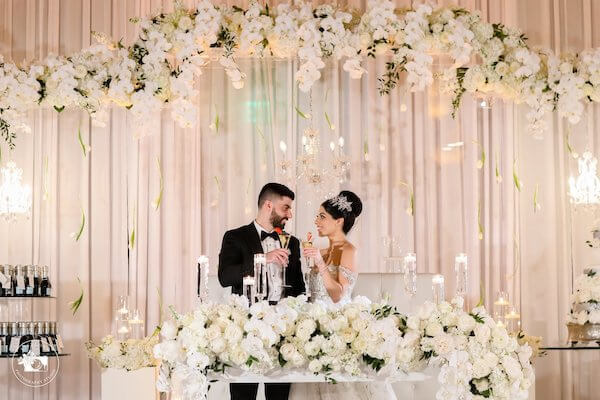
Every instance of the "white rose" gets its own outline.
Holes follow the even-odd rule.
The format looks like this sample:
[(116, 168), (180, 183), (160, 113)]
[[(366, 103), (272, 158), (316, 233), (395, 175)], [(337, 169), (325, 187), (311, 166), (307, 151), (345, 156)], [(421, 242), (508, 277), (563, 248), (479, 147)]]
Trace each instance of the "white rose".
[(410, 348), (399, 348), (398, 350), (397, 357), (400, 361), (401, 362), (405, 363), (409, 363), (412, 359), (414, 355), (414, 349), (409, 347)]
[(564, 74), (572, 73), (573, 71), (573, 67), (570, 63), (566, 62), (562, 62), (560, 66), (560, 72)]
[(321, 371), (322, 367), (321, 361), (317, 359), (311, 360), (308, 366), (309, 370), (314, 373), (317, 373)]
[(438, 306), (439, 311), (444, 314), (447, 314), (452, 312), (452, 306), (446, 301), (442, 301)]
[(244, 365), (248, 358), (248, 353), (239, 346), (235, 346), (231, 351), (230, 354), (230, 358), (233, 363), (237, 365)]
[(75, 68), (75, 76), (80, 79), (86, 76), (87, 74), (87, 70), (85, 66), (81, 65), (77, 65)]
[(487, 363), (484, 359), (478, 358), (473, 363), (473, 376), (476, 378), (482, 378), (487, 376), (491, 373), (491, 369)]
[(322, 330), (329, 331), (331, 330), (331, 319), (328, 315), (324, 314), (326, 315), (321, 315), (318, 319), (319, 324), (322, 329)]
[(299, 367), (303, 365), (305, 361), (305, 360), (300, 353), (296, 351), (293, 355), (291, 360), (294, 367)]
[(360, 332), (364, 331), (368, 326), (368, 322), (365, 319), (361, 318), (357, 318), (352, 321), (352, 327), (355, 331)]
[(178, 330), (177, 327), (173, 321), (169, 320), (164, 322), (162, 326), (160, 331), (161, 335), (164, 339), (169, 340), (175, 339), (177, 335)]
[(243, 333), (240, 327), (239, 327), (235, 324), (230, 324), (225, 330), (224, 335), (228, 342), (232, 343), (236, 343), (240, 341), (243, 337)]
[(212, 341), (221, 336), (221, 330), (219, 326), (217, 325), (211, 325), (206, 331), (206, 336), (209, 341)]
[(284, 360), (288, 361), (292, 360), (293, 357), (296, 352), (296, 349), (294, 345), (290, 343), (286, 343), (281, 346), (280, 350), (279, 350)]
[(178, 23), (178, 27), (182, 29), (183, 30), (187, 30), (191, 29), (192, 25), (192, 19), (185, 15), (181, 17)]
[(210, 346), (211, 350), (218, 354), (224, 351), (226, 347), (226, 344), (225, 340), (221, 337), (217, 337), (217, 338), (213, 340), (210, 342)]
[(477, 323), (473, 317), (468, 314), (464, 313), (459, 316), (457, 325), (459, 329), (460, 330), (465, 333), (469, 333), (469, 332), (473, 331)]
[(161, 30), (165, 35), (169, 35), (173, 33), (175, 29), (175, 28), (170, 22), (166, 22), (161, 25)]
[(320, 347), (319, 343), (318, 343), (314, 341), (308, 341), (310, 342), (306, 342), (304, 346), (304, 350), (308, 356), (315, 356), (319, 353)]
[(486, 391), (490, 388), (490, 384), (488, 380), (486, 379), (475, 379), (474, 381), (476, 388), (479, 393), (482, 393)]
[(316, 328), (316, 322), (311, 319), (305, 319), (297, 325), (296, 330), (296, 336), (300, 339), (305, 341), (308, 340)]
[(357, 308), (353, 306), (350, 306), (344, 310), (344, 314), (348, 320), (352, 320), (358, 317), (358, 316), (360, 312)]
[(339, 333), (341, 336), (342, 340), (346, 343), (350, 343), (353, 341), (357, 334), (356, 330), (355, 332), (351, 327), (346, 327), (346, 328), (340, 331)]
[(410, 329), (414, 330), (418, 330), (420, 325), (420, 321), (418, 317), (412, 315), (408, 317), (407, 322), (407, 327)]
[(489, 327), (483, 324), (477, 324), (475, 327), (474, 331), (476, 339), (481, 343), (487, 343), (490, 337), (491, 333), (491, 331)]
[(442, 333), (443, 333), (443, 328), (441, 324), (437, 322), (430, 322), (427, 326), (425, 331), (428, 336), (436, 337)]
[(359, 336), (352, 342), (351, 347), (359, 353), (363, 353), (366, 349), (368, 345), (367, 341), (363, 338), (363, 337)]
[(434, 339), (433, 347), (436, 354), (441, 355), (445, 355), (451, 352), (453, 348), (454, 341), (451, 335), (444, 333), (442, 333)]
[(209, 365), (210, 361), (209, 357), (205, 354), (196, 352), (191, 352), (193, 353), (188, 353), (186, 363), (187, 361), (187, 365), (191, 368), (195, 368), (197, 369), (202, 370), (207, 366)]
[(337, 317), (332, 321), (331, 326), (334, 331), (339, 331), (347, 328), (348, 326), (348, 320), (345, 316), (341, 315)]

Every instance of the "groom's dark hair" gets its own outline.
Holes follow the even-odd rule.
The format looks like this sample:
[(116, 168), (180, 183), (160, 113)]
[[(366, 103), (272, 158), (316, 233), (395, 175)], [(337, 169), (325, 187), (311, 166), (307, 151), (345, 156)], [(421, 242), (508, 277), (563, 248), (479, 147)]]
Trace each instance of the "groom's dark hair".
[(286, 186), (282, 184), (276, 183), (269, 183), (264, 185), (259, 194), (258, 199), (258, 206), (260, 209), (266, 200), (274, 199), (272, 198), (276, 197), (288, 197), (294, 200), (295, 196), (294, 192)]

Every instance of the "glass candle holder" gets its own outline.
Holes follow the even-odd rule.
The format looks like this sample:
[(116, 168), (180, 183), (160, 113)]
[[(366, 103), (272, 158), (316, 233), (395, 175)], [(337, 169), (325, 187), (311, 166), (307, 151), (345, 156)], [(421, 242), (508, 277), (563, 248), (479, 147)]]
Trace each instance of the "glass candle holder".
[(207, 256), (201, 255), (197, 261), (197, 295), (201, 302), (207, 301), (209, 292), (208, 286), (209, 264), (209, 260)]
[(243, 295), (248, 298), (248, 300), (250, 305), (254, 304), (255, 300), (255, 278), (252, 276), (245, 276), (243, 279)]
[(494, 302), (494, 318), (496, 321), (506, 325), (505, 317), (508, 313), (509, 309), (509, 297), (507, 292), (500, 290), (497, 294), (496, 298)]
[(262, 253), (257, 253), (259, 254), (254, 254), (254, 276), (256, 287), (255, 286), (256, 294), (257, 298), (261, 301), (265, 299), (267, 295), (267, 278), (266, 259), (266, 255)]
[(510, 309), (510, 310), (505, 316), (504, 318), (506, 322), (506, 327), (509, 333), (514, 334), (518, 333), (521, 329), (520, 320), (520, 315), (514, 307)]
[(126, 295), (122, 295), (118, 297), (117, 308), (117, 319), (127, 320), (129, 317), (128, 296)]
[(462, 297), (463, 299), (467, 296), (468, 290), (468, 264), (467, 255), (463, 253), (459, 253), (455, 258), (455, 265), (456, 287), (456, 296)]
[(432, 284), (433, 300), (436, 304), (440, 304), (441, 302), (445, 301), (445, 295), (444, 282), (445, 280), (443, 275), (434, 275), (432, 278)]
[(406, 293), (413, 297), (417, 291), (417, 278), (416, 271), (417, 267), (416, 262), (416, 253), (409, 253), (404, 257), (403, 264), (404, 282), (404, 286)]
[(130, 338), (135, 339), (141, 339), (145, 337), (144, 330), (144, 320), (142, 319), (140, 311), (137, 309), (133, 311), (133, 312), (131, 317), (128, 322), (129, 324)]

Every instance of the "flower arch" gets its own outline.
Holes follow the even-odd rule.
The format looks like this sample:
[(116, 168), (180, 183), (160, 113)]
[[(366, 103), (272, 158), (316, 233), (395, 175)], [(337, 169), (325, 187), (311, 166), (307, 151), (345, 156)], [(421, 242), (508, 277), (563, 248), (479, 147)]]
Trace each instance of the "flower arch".
[(454, 61), (451, 67), (436, 75), (444, 91), (452, 93), (454, 110), (458, 109), (463, 93), (477, 93), (496, 96), (527, 104), (531, 109), (527, 116), (530, 131), (539, 137), (546, 129), (543, 116), (555, 110), (572, 124), (579, 122), (585, 102), (600, 102), (600, 49), (590, 49), (578, 54), (558, 55), (547, 49), (531, 49), (522, 31), (499, 24), (487, 23), (476, 13), (460, 8), (433, 8), (425, 3), (409, 10), (397, 10), (390, 0), (371, 0), (365, 12), (352, 12), (326, 4), (314, 8), (308, 3), (280, 4), (274, 9), (252, 2), (248, 8), (214, 6), (209, 0), (202, 0), (192, 11), (179, 6), (172, 12), (133, 21), (140, 24), (140, 33), (132, 45), (117, 44), (105, 35), (94, 33), (97, 43), (68, 57), (50, 55), (46, 59), (27, 66), (18, 66), (0, 57), (0, 134), (12, 149), (17, 133), (29, 130), (25, 116), (27, 110), (39, 106), (57, 109), (76, 108), (87, 110), (96, 124), (103, 124), (109, 107), (114, 104), (130, 109), (138, 126), (169, 103), (173, 117), (181, 127), (192, 127), (196, 120), (194, 79), (208, 62), (216, 59), (223, 66), (234, 87), (243, 88), (245, 75), (235, 62), (236, 57), (261, 57), (298, 58), (299, 66), (295, 76), (300, 90), (308, 91), (319, 78), (326, 59), (343, 60), (343, 68), (352, 78), (360, 79), (365, 70), (362, 65), (366, 58), (387, 56), (386, 71), (379, 79), (379, 93), (387, 94), (396, 87), (404, 72), (410, 91), (422, 91), (433, 82), (432, 53), (445, 53)]

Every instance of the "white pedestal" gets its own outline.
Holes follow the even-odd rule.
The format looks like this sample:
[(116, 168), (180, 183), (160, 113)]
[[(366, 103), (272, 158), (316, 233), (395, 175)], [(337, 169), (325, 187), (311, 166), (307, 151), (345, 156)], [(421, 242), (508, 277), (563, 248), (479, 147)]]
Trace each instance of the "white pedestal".
[(144, 400), (159, 400), (159, 395), (156, 389), (156, 385), (157, 369), (153, 367), (148, 367), (132, 371), (110, 368), (104, 369), (101, 375), (101, 400), (127, 399)]

